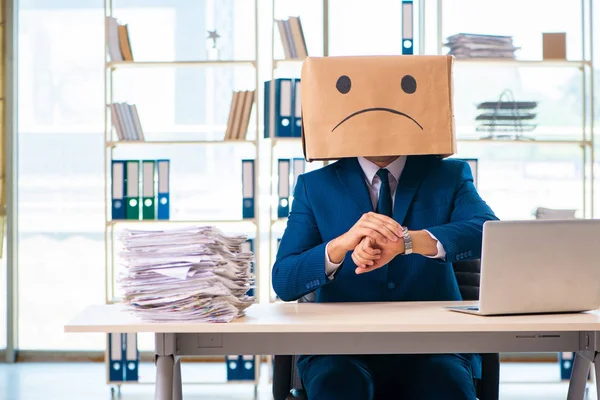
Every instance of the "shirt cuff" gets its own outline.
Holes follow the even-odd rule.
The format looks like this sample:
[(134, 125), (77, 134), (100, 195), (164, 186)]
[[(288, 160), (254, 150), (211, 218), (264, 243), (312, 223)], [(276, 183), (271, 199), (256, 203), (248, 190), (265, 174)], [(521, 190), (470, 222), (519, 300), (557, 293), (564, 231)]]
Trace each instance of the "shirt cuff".
[(446, 257), (446, 253), (444, 248), (440, 241), (432, 234), (429, 231), (425, 230), (431, 237), (432, 239), (436, 240), (437, 244), (437, 254), (434, 256), (427, 256), (425, 257), (432, 258), (443, 259)]
[(334, 275), (337, 270), (341, 265), (343, 261), (339, 263), (333, 263), (329, 258), (328, 253), (328, 249), (327, 251), (330, 242), (328, 242), (325, 249), (325, 270), (326, 274), (329, 279), (333, 279)]

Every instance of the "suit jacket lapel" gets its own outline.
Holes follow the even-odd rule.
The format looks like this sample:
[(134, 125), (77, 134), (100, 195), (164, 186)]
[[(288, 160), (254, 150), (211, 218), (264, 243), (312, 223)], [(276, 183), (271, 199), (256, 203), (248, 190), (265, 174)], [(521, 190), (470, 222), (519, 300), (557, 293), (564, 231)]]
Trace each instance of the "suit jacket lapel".
[(364, 213), (374, 211), (367, 185), (366, 184), (362, 169), (357, 159), (356, 158), (340, 159), (340, 167), (336, 171), (339, 178), (347, 189), (361, 212)]
[(405, 219), (409, 208), (412, 202), (416, 192), (422, 182), (423, 178), (428, 171), (429, 167), (429, 157), (417, 156), (408, 156), (405, 167), (400, 177), (394, 198), (394, 207), (393, 214), (394, 220), (403, 225)]

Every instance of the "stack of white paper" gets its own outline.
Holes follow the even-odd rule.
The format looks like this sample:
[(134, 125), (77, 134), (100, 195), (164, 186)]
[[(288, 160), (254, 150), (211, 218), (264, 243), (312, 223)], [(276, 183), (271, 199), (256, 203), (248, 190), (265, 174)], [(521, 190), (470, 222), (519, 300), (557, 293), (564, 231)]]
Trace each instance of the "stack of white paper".
[(513, 46), (512, 36), (488, 35), (464, 33), (460, 33), (448, 37), (444, 46), (449, 48), (449, 54), (454, 55), (457, 59), (478, 58), (515, 58), (515, 51), (520, 48)]
[(118, 282), (124, 293), (123, 302), (145, 319), (168, 321), (186, 321), (229, 322), (243, 314), (245, 309), (255, 301), (254, 297), (247, 295), (248, 290), (254, 287), (254, 277), (251, 270), (252, 252), (242, 252), (242, 244), (247, 240), (246, 235), (234, 236), (226, 235), (213, 226), (200, 226), (165, 230), (127, 230), (119, 237), (124, 249), (120, 254), (124, 270), (119, 277)]
[(572, 209), (552, 209), (541, 207), (539, 207), (534, 214), (536, 217), (536, 219), (556, 219), (560, 220), (565, 219), (574, 219), (575, 217), (576, 210)]

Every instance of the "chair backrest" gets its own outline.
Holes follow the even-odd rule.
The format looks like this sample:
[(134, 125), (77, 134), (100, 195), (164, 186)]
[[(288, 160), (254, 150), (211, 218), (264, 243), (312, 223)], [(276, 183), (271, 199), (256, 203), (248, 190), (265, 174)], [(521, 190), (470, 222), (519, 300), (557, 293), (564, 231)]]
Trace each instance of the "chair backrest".
[(298, 298), (298, 303), (316, 302), (316, 292), (312, 292), (308, 294), (299, 299)]
[(459, 288), (463, 301), (475, 301), (479, 300), (480, 274), (480, 260), (461, 261), (453, 263), (453, 267)]

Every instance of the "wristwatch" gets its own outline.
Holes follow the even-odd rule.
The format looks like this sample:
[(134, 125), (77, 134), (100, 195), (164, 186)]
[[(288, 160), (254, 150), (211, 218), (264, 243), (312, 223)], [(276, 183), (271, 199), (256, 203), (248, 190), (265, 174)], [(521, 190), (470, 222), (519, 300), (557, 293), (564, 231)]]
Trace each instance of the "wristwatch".
[(407, 228), (403, 226), (402, 228), (404, 243), (404, 251), (403, 255), (408, 255), (412, 253), (412, 241), (411, 237)]

